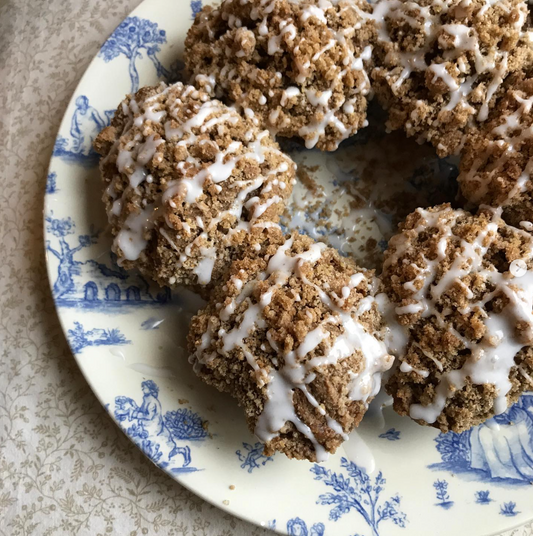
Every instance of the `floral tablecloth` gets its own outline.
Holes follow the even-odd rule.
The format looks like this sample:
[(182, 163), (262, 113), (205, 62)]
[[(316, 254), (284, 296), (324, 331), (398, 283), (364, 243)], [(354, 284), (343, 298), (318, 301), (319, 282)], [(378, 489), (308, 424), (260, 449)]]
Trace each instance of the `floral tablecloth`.
[[(147, 461), (113, 423), (90, 390), (72, 357), (60, 328), (49, 289), (45, 268), (42, 228), (43, 195), (47, 168), (60, 120), (77, 82), (101, 44), (121, 20), (139, 3), (134, 0), (4, 0), (0, 6), (0, 271), (0, 535), (153, 534), (196, 536), (262, 535), (268, 532), (231, 517), (194, 496)], [(518, 536), (533, 535), (533, 524), (508, 533)]]

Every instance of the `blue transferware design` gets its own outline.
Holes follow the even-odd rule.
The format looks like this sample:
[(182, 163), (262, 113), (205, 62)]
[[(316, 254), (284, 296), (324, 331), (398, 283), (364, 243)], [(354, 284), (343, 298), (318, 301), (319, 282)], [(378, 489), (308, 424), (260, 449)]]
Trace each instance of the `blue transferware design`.
[(400, 440), (400, 436), (401, 432), (396, 430), (394, 429), (396, 428), (392, 428), (378, 436), (379, 438), (386, 439), (390, 441), (393, 441)]
[(337, 473), (317, 464), (312, 465), (311, 471), (315, 476), (315, 480), (319, 480), (333, 489), (335, 493), (327, 493), (319, 496), (317, 504), (333, 506), (329, 514), (329, 520), (336, 521), (353, 509), (363, 517), (372, 532), (372, 536), (379, 536), (379, 526), (382, 521), (390, 520), (398, 526), (404, 528), (407, 521), (407, 515), (400, 511), (400, 496), (396, 495), (379, 505), (379, 497), (385, 488), (386, 480), (380, 470), (373, 484), (365, 470), (345, 458), (341, 458), (341, 466), (351, 478), (347, 478), (341, 473)]
[(47, 179), (45, 190), (46, 195), (47, 194), (53, 194), (58, 192), (57, 186), (56, 184), (57, 174), (56, 172), (52, 172), (48, 174)]
[(486, 505), (484, 504), (488, 504), (494, 500), (490, 498), (490, 491), (488, 490), (475, 491), (476, 503)]
[(74, 328), (68, 330), (67, 334), (72, 350), (75, 354), (79, 354), (84, 348), (91, 346), (111, 346), (122, 345), (132, 343), (117, 329), (107, 329), (95, 328), (87, 331), (80, 322), (74, 322)]
[(436, 491), (436, 497), (439, 502), (436, 505), (441, 507), (447, 510), (453, 506), (454, 502), (450, 500), (450, 497), (448, 493), (448, 483), (444, 480), (436, 480), (433, 485)]
[(446, 470), (478, 481), (516, 485), (529, 485), (533, 478), (533, 393), (525, 393), (519, 401), (504, 413), (468, 431), (458, 434), (451, 432), (437, 436), (436, 445), (442, 461), (428, 466), (433, 469)]
[(263, 453), (264, 445), (258, 441), (253, 445), (243, 442), (244, 451), (238, 450), (236, 452), (238, 459), (243, 462), (240, 467), (247, 470), (250, 474), (255, 469), (265, 465), (268, 462), (274, 459), (270, 456), (265, 456)]
[(78, 235), (78, 243), (72, 246), (68, 237), (75, 234), (75, 224), (71, 218), (54, 218), (53, 214), (45, 217), (47, 232), (58, 240), (53, 245), (50, 240), (46, 240), (46, 249), (58, 260), (57, 276), (53, 284), (53, 293), (58, 306), (97, 309), (104, 313), (113, 314), (117, 308), (148, 305), (161, 305), (170, 301), (170, 289), (158, 289), (153, 291), (147, 281), (139, 274), (127, 272), (115, 264), (115, 255), (106, 253), (106, 259), (79, 261), (74, 258), (80, 250), (96, 244), (101, 232), (90, 227), (89, 235)]
[(110, 123), (110, 121), (114, 114), (115, 110), (108, 110), (104, 111), (103, 115), (90, 104), (88, 96), (83, 95), (79, 95), (75, 102), (75, 110), (71, 120), (70, 133), (69, 137), (58, 136), (53, 150), (53, 156), (58, 157), (67, 162), (76, 163), (86, 167), (90, 167), (97, 164), (99, 156), (93, 149), (92, 144), (99, 132)]
[(325, 532), (325, 527), (323, 523), (316, 523), (311, 526), (309, 530), (305, 521), (298, 517), (294, 517), (288, 521), (286, 527), (288, 536), (324, 536)]
[(202, 0), (191, 0), (190, 4), (192, 16), (192, 19), (194, 19), (198, 13), (202, 10)]
[(502, 503), (504, 504), (500, 506), (500, 514), (507, 517), (513, 517), (520, 513), (520, 512), (515, 510), (516, 506), (516, 503), (511, 501), (512, 502)]
[(178, 443), (204, 441), (207, 436), (203, 421), (198, 414), (183, 408), (163, 414), (161, 403), (158, 398), (159, 388), (153, 380), (146, 380), (141, 383), (143, 398), (140, 407), (132, 398), (121, 396), (116, 397), (114, 415), (128, 435), (149, 458), (160, 466), (177, 473), (198, 471), (195, 467), (191, 466), (191, 451), (189, 445), (180, 445)]
[(135, 93), (139, 88), (140, 84), (136, 61), (143, 58), (141, 51), (145, 51), (146, 55), (153, 63), (158, 76), (169, 80), (173, 78), (173, 72), (169, 71), (162, 65), (157, 56), (161, 49), (159, 45), (166, 44), (166, 32), (158, 27), (157, 23), (134, 16), (126, 18), (116, 29), (100, 49), (99, 56), (103, 58), (106, 63), (111, 61), (120, 55), (124, 55), (129, 61), (129, 73), (131, 84), (131, 93)]

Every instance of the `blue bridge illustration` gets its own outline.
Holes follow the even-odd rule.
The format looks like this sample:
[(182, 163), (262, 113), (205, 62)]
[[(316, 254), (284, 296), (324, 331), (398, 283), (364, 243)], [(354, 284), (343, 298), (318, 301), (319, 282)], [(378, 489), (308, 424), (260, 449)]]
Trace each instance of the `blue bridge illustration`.
[(525, 393), (521, 399), (504, 413), (479, 426), (460, 434), (450, 432), (436, 436), (436, 447), (442, 461), (428, 466), (434, 470), (445, 470), (464, 477), (484, 482), (499, 483), (510, 485), (530, 485), (533, 480), (533, 393)]
[(198, 471), (192, 464), (190, 445), (184, 443), (204, 441), (208, 436), (202, 418), (196, 413), (186, 408), (182, 408), (164, 413), (159, 398), (159, 388), (153, 380), (142, 381), (141, 387), (143, 396), (140, 406), (131, 398), (123, 396), (116, 397), (114, 415), (128, 435), (149, 458), (160, 466), (177, 473)]
[(140, 274), (125, 271), (116, 264), (114, 254), (108, 253), (106, 262), (91, 259), (83, 261), (76, 260), (76, 255), (83, 249), (95, 245), (101, 233), (92, 227), (87, 235), (77, 235), (77, 245), (70, 237), (76, 235), (74, 221), (70, 218), (55, 218), (51, 215), (45, 218), (47, 231), (55, 240), (46, 240), (46, 250), (57, 260), (57, 276), (53, 282), (53, 294), (58, 306), (91, 309), (112, 313), (116, 312), (117, 308), (148, 305), (162, 305), (170, 302), (170, 289), (153, 288)]

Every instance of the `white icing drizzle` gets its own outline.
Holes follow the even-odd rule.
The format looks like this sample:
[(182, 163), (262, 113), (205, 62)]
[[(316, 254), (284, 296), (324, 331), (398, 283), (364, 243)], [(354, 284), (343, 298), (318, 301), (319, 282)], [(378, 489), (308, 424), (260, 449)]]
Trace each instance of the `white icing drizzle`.
[[(434, 74), (433, 81), (441, 80), (447, 88), (448, 99), (443, 109), (449, 111), (462, 107), (467, 109), (472, 116), (477, 111), (470, 102), (469, 97), (478, 86), (476, 85), (481, 75), (489, 77), (482, 103), (478, 104), (477, 121), (487, 120), (490, 101), (502, 83), (508, 71), (508, 52), (492, 48), (481, 50), (479, 37), (474, 27), (459, 23), (443, 24), (442, 17), (453, 7), (458, 10), (467, 7), (469, 0), (464, 0), (460, 5), (449, 0), (433, 0), (430, 5), (424, 6), (412, 1), (392, 0), (379, 0), (374, 6), (373, 17), (378, 27), (378, 39), (381, 44), (388, 44), (393, 48), (387, 55), (398, 61), (402, 69), (398, 76), (395, 69), (388, 72), (384, 66), (375, 69), (385, 74), (385, 78), (390, 81), (393, 92), (397, 92), (412, 73), (430, 71)], [(425, 38), (423, 44), (413, 51), (403, 51), (394, 43), (389, 33), (388, 21), (399, 21), (410, 26), (415, 31), (422, 31)], [(476, 14), (477, 19), (487, 15), (487, 11), (493, 9), (502, 9), (508, 13), (515, 8), (509, 0), (489, 0)], [(442, 44), (442, 63), (428, 62), (428, 55), (437, 40)], [(526, 7), (520, 6), (518, 20), (514, 24), (515, 28), (521, 28), (526, 19)], [(450, 73), (458, 71), (458, 81)], [(451, 47), (445, 36), (451, 37)], [(469, 70), (468, 64), (475, 70), (472, 74)], [(472, 56), (472, 61), (468, 60), (468, 55)], [(437, 117), (436, 122), (441, 122)]]
[[(433, 212), (419, 208), (417, 212), (422, 217), (417, 227), (407, 234), (412, 237), (431, 228), (436, 229), (438, 233), (437, 255), (435, 259), (424, 258), (418, 274), (409, 288), (414, 291), (409, 300), (411, 305), (395, 309), (398, 315), (419, 314), (421, 318), (434, 318), (438, 326), (446, 330), (459, 340), (464, 348), (470, 350), (470, 355), (461, 369), (448, 371), (440, 376), (433, 401), (428, 405), (413, 404), (410, 409), (410, 417), (434, 423), (446, 405), (448, 397), (465, 386), (467, 377), (476, 385), (493, 384), (497, 390), (494, 406), (495, 413), (500, 414), (507, 409), (507, 395), (512, 387), (509, 378), (510, 370), (515, 366), (514, 357), (523, 347), (533, 343), (533, 270), (527, 268), (527, 263), (533, 262), (533, 239), (524, 231), (509, 227), (515, 233), (522, 235), (530, 246), (525, 258), (514, 260), (508, 272), (500, 273), (491, 265), (484, 265), (484, 257), (497, 237), (501, 211), (494, 211), (493, 218), (471, 242), (461, 239), (461, 249), (455, 256), (451, 265), (437, 282), (438, 267), (446, 257), (456, 221), (464, 212), (460, 210), (443, 209)], [(484, 279), (491, 290), (478, 300), (465, 306), (459, 312), (464, 315), (479, 313), (487, 330), (480, 341), (474, 341), (462, 335), (447, 322), (447, 316), (454, 311), (447, 309), (441, 310), (437, 305), (443, 295), (455, 285), (464, 285), (462, 280), (470, 274), (476, 274)], [(397, 264), (411, 247), (411, 241), (406, 234), (398, 234), (390, 240), (391, 254), (384, 263), (385, 274), (388, 267)], [(486, 304), (500, 295), (509, 301), (500, 313), (486, 309)], [(414, 369), (404, 361), (399, 368), (406, 373)], [(520, 335), (515, 331), (518, 323), (522, 326)], [(424, 354), (437, 362), (429, 351)], [(470, 292), (469, 299), (474, 300), (474, 295)]]
[[(238, 305), (247, 302), (248, 306), (235, 326), (228, 332), (219, 331), (217, 335), (223, 343), (218, 352), (225, 356), (236, 349), (241, 350), (254, 371), (260, 387), (266, 384), (267, 397), (263, 411), (256, 423), (255, 433), (260, 440), (266, 443), (277, 437), (288, 422), (292, 423), (314, 446), (318, 462), (327, 458), (326, 450), (316, 439), (311, 429), (297, 415), (293, 401), (293, 394), (296, 389), (302, 391), (309, 403), (325, 416), (327, 425), (338, 434), (347, 439), (341, 425), (331, 418), (309, 391), (308, 386), (315, 378), (315, 369), (321, 366), (333, 364), (358, 352), (362, 355), (364, 362), (363, 371), (351, 374), (349, 398), (366, 403), (379, 392), (382, 372), (391, 367), (393, 358), (387, 352), (385, 345), (374, 334), (367, 332), (358, 320), (359, 316), (371, 308), (375, 299), (369, 296), (360, 301), (357, 307), (347, 311), (337, 305), (338, 296), (332, 296), (305, 277), (303, 266), (317, 264), (326, 246), (321, 243), (314, 243), (306, 251), (290, 256), (294, 238), (290, 236), (269, 260), (266, 270), (258, 275), (255, 280), (236, 287), (241, 292), (219, 312), (221, 320), (228, 320)], [(268, 327), (262, 313), (270, 304), (274, 294), (293, 276), (301, 278), (304, 283), (313, 287), (317, 292), (321, 301), (332, 313), (308, 333), (298, 347), (283, 354), (284, 366), (278, 370), (272, 368), (267, 372), (259, 367), (244, 341), (257, 330)], [(206, 349), (211, 346), (214, 334), (208, 330), (203, 336), (197, 352), (189, 359), (197, 367), (213, 358), (213, 354), (206, 354)], [(258, 303), (251, 302), (251, 294), (258, 281), (267, 281), (271, 283), (270, 287), (262, 293)], [(354, 274), (347, 287), (350, 292), (365, 279), (364, 274)], [(334, 339), (327, 327), (331, 324), (341, 326), (343, 332)], [(321, 345), (327, 345), (323, 355), (304, 359)], [(276, 352), (281, 352), (268, 330), (265, 337)]]
[[(227, 217), (235, 221), (234, 228), (227, 236), (228, 241), (235, 231), (250, 231), (270, 207), (282, 201), (281, 197), (272, 192), (274, 186), (282, 184), (286, 189), (286, 172), (295, 166), (292, 161), (274, 146), (266, 145), (263, 140), (269, 135), (267, 131), (251, 130), (246, 137), (247, 142), (233, 141), (223, 150), (213, 140), (199, 138), (203, 134), (215, 128), (219, 132), (242, 121), (235, 109), (227, 107), (192, 87), (178, 83), (168, 87), (162, 84), (158, 93), (146, 99), (142, 104), (143, 112), (134, 98), (121, 104), (126, 120), (122, 136), (133, 128), (155, 123), (164, 124), (165, 140), (152, 134), (143, 139), (140, 133), (126, 144), (117, 141), (104, 163), (114, 154), (118, 171), (129, 178), (129, 184), (120, 198), (116, 192), (116, 178), (111, 182), (106, 191), (112, 201), (108, 214), (109, 219), (120, 217), (127, 196), (145, 182), (154, 182), (145, 166), (153, 159), (163, 159), (157, 152), (166, 143), (173, 143), (178, 148), (186, 149), (188, 156), (176, 166), (183, 177), (165, 184), (163, 193), (152, 203), (135, 214), (130, 214), (115, 239), (115, 245), (121, 249), (126, 260), (136, 261), (145, 249), (149, 232), (157, 225), (162, 236), (181, 255), (175, 266), (180, 267), (193, 255), (198, 257), (197, 265), (191, 268), (201, 285), (209, 284), (217, 258), (217, 250), (211, 243), (211, 234)], [(221, 192), (223, 183), (235, 191), (235, 198), (229, 207), (208, 221), (197, 216), (195, 225), (202, 232), (193, 234), (190, 223), (183, 221), (178, 226), (165, 215), (165, 207), (175, 208), (183, 203), (193, 204), (199, 201), (208, 180)], [(277, 167), (250, 180), (227, 181), (234, 175), (241, 161), (250, 160), (259, 165), (276, 156), (283, 160)], [(197, 143), (210, 144), (215, 152), (214, 161), (206, 166), (187, 150)], [(179, 114), (187, 98), (198, 99), (197, 109), (185, 120), (181, 119)], [(185, 248), (178, 247), (172, 236), (176, 231), (189, 242)], [(166, 102), (167, 109), (160, 111), (162, 97), (168, 99), (170, 89), (176, 93), (171, 102)], [(243, 213), (245, 209), (249, 212), (243, 221)]]
[[(297, 52), (306, 40), (306, 31), (298, 31), (297, 27), (302, 23), (323, 27), (322, 33), (329, 36), (327, 43), (306, 61), (297, 60), (298, 74), (293, 82), (298, 84), (289, 86), (282, 92), (280, 105), (283, 109), (289, 102), (294, 105), (310, 105), (313, 109), (309, 116), (309, 122), (300, 129), (298, 134), (305, 139), (307, 148), (313, 148), (325, 134), (326, 129), (335, 129), (338, 133), (338, 143), (354, 133), (360, 125), (354, 125), (353, 118), (342, 117), (353, 114), (362, 96), (369, 95), (371, 88), (369, 78), (365, 70), (365, 64), (370, 61), (372, 54), (372, 46), (366, 46), (360, 53), (354, 52), (353, 38), (362, 25), (361, 21), (353, 27), (332, 30), (331, 19), (336, 20), (348, 11), (353, 11), (362, 22), (370, 21), (371, 15), (363, 10), (357, 0), (304, 0), (297, 14), (299, 21), (291, 17), (279, 21), (279, 16), (273, 16), (276, 0), (258, 2), (259, 6), (252, 9), (250, 18), (258, 23), (255, 39), (266, 48), (266, 52), (271, 56), (282, 53), (289, 49)], [(342, 57), (331, 68), (337, 70), (331, 78), (331, 86), (318, 91), (307, 88), (309, 79), (313, 76), (314, 65), (332, 49), (341, 52)], [(220, 56), (229, 55), (243, 58), (244, 52), (240, 50), (235, 51), (235, 46), (245, 46), (236, 39), (229, 44), (224, 36), (212, 44)], [(220, 70), (219, 83), (225, 85), (242, 82), (242, 75), (224, 65)], [(279, 118), (281, 112), (280, 108), (273, 108), (267, 117), (274, 132), (282, 130), (285, 125)], [(347, 96), (338, 91), (339, 81), (348, 77), (358, 80), (356, 87), (352, 88)], [(245, 76), (255, 85), (263, 83), (263, 78), (258, 77), (257, 70), (248, 70)], [(201, 23), (210, 35), (214, 35), (209, 19)], [(197, 76), (196, 82), (211, 87), (215, 84)], [(227, 23), (230, 29), (238, 27), (230, 16)], [(258, 99), (260, 107), (267, 102), (264, 95)], [(282, 78), (282, 73), (275, 73), (278, 78)], [(244, 95), (242, 102), (247, 102)], [(335, 94), (335, 99), (330, 98)]]
[[(469, 188), (468, 198), (471, 202), (478, 203), (489, 193), (490, 181), (480, 179), (479, 170), (488, 172), (504, 170), (509, 159), (518, 157), (522, 148), (522, 144), (533, 139), (533, 124), (531, 124), (531, 112), (533, 104), (533, 96), (527, 98), (521, 97), (519, 90), (511, 91), (511, 96), (515, 101), (517, 107), (514, 112), (502, 115), (499, 120), (499, 124), (490, 131), (489, 144), (486, 150), (475, 158), (471, 167), (467, 171), (463, 170), (459, 178), (461, 184), (475, 183), (475, 188)], [(505, 206), (514, 200), (519, 194), (531, 188), (531, 174), (533, 170), (533, 158), (530, 157), (512, 189), (505, 193), (504, 198), (498, 198), (497, 201), (500, 206)], [(500, 156), (496, 160), (487, 165), (487, 161), (490, 155), (495, 149)], [(533, 226), (528, 222), (521, 222), (521, 226), (527, 230), (532, 230)]]

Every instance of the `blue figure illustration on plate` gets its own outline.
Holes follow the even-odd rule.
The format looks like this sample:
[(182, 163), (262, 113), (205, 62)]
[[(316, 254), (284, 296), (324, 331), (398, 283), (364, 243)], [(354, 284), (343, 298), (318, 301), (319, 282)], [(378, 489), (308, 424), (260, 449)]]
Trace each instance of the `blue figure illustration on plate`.
[(341, 467), (346, 471), (348, 478), (342, 473), (337, 473), (317, 464), (313, 465), (311, 471), (315, 476), (315, 480), (320, 480), (334, 491), (320, 495), (317, 504), (332, 506), (329, 515), (329, 519), (336, 521), (346, 514), (353, 510), (363, 517), (372, 532), (372, 536), (379, 536), (379, 526), (384, 521), (390, 520), (396, 525), (402, 528), (406, 527), (407, 517), (400, 509), (401, 498), (397, 494), (380, 504), (380, 496), (385, 488), (386, 480), (380, 470), (373, 482), (365, 470), (345, 458), (341, 458)]
[(132, 398), (121, 396), (116, 397), (114, 414), (128, 435), (150, 459), (162, 467), (167, 468), (173, 472), (191, 472), (199, 470), (191, 465), (191, 450), (189, 445), (179, 444), (185, 442), (204, 441), (208, 434), (204, 427), (204, 423), (198, 414), (183, 408), (163, 414), (162, 406), (159, 400), (159, 388), (153, 380), (146, 380), (141, 383), (143, 398), (140, 406)]
[(119, 329), (109, 329), (97, 328), (86, 330), (80, 322), (74, 322), (74, 328), (67, 331), (68, 339), (70, 343), (73, 353), (78, 354), (85, 348), (91, 346), (111, 346), (122, 345), (131, 343)]
[(96, 309), (111, 314), (118, 308), (146, 305), (160, 305), (170, 302), (170, 289), (153, 289), (147, 281), (139, 274), (127, 272), (117, 265), (113, 254), (106, 253), (108, 261), (90, 259), (83, 261), (76, 260), (76, 253), (97, 243), (100, 232), (91, 227), (88, 234), (77, 236), (77, 244), (73, 245), (69, 237), (75, 234), (75, 224), (71, 218), (54, 218), (52, 214), (45, 217), (47, 233), (56, 239), (53, 244), (51, 240), (46, 240), (46, 250), (57, 259), (57, 276), (53, 284), (53, 294), (58, 306)]
[(436, 480), (433, 485), (436, 491), (436, 497), (438, 501), (437, 505), (447, 510), (453, 506), (454, 502), (450, 500), (450, 497), (448, 493), (448, 482), (444, 480)]
[(76, 98), (74, 112), (72, 116), (69, 134), (69, 138), (59, 135), (56, 140), (53, 152), (53, 156), (58, 157), (67, 162), (74, 162), (84, 166), (89, 167), (97, 164), (99, 156), (94, 150), (92, 146), (93, 141), (101, 130), (108, 125), (116, 110), (108, 110), (101, 113), (90, 104), (88, 96), (81, 95)]
[(311, 526), (309, 530), (308, 530), (306, 522), (298, 517), (296, 517), (289, 520), (286, 525), (287, 531), (288, 536), (324, 536), (325, 532), (325, 527), (323, 523), (316, 523)]
[(243, 462), (240, 467), (247, 470), (250, 474), (255, 469), (265, 465), (268, 461), (273, 461), (273, 457), (263, 455), (264, 444), (257, 442), (253, 445), (243, 442), (243, 451), (237, 449), (236, 454), (239, 460)]
[(129, 73), (131, 84), (130, 93), (135, 93), (140, 87), (139, 73), (136, 64), (137, 60), (143, 58), (142, 50), (153, 64), (159, 77), (171, 82), (178, 78), (179, 70), (183, 64), (178, 61), (168, 70), (162, 65), (157, 55), (161, 50), (160, 45), (165, 44), (167, 40), (165, 30), (159, 28), (157, 23), (134, 16), (126, 18), (116, 29), (100, 49), (99, 56), (103, 58), (105, 62), (109, 62), (121, 55), (125, 56), (129, 61)]
[(525, 393), (521, 399), (504, 413), (493, 418), (481, 425), (460, 434), (453, 433), (441, 434), (436, 438), (436, 446), (442, 461), (428, 467), (434, 469), (444, 469), (470, 478), (488, 482), (499, 482), (516, 485), (525, 484), (529, 485), (533, 478), (533, 393)]

